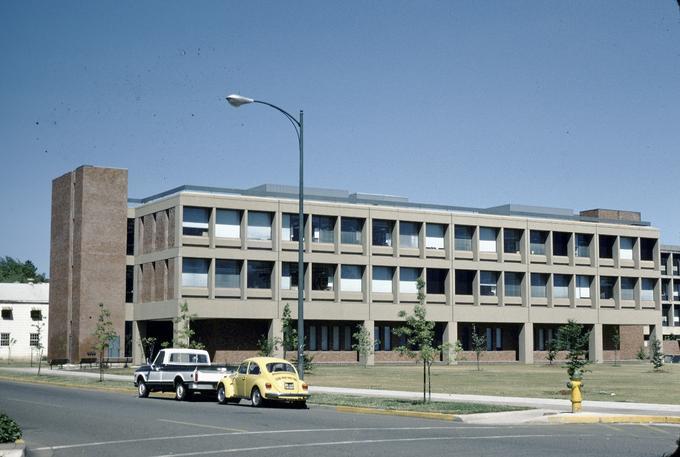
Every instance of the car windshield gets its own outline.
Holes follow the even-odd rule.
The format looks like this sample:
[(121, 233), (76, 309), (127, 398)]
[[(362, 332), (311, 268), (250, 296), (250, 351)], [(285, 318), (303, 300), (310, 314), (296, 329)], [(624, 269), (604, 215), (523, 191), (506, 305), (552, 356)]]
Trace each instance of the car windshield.
[(266, 364), (267, 371), (271, 372), (269, 373), (286, 372), (295, 373), (295, 368), (291, 364), (283, 362), (275, 362)]

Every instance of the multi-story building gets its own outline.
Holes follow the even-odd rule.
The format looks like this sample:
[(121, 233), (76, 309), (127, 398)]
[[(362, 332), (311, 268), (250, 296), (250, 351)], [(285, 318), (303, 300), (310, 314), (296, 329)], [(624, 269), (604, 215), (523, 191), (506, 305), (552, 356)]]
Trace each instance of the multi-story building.
[(665, 245), (661, 245), (660, 260), (661, 288), (662, 317), (663, 333), (664, 335), (680, 337), (680, 246)]
[(43, 350), (43, 354), (47, 354), (48, 314), (48, 308), (49, 284), (45, 283), (36, 284), (30, 283), (25, 284), (15, 283), (0, 283), (0, 358), (7, 360), (10, 356), (12, 360), (23, 360), (27, 361), (33, 358), (37, 359), (40, 355), (40, 346)]
[[(305, 243), (305, 345), (318, 361), (356, 362), (356, 353), (351, 350), (352, 336), (358, 325), (368, 327), (375, 338), (376, 350), (369, 363), (399, 360), (393, 349), (400, 341), (391, 331), (400, 324), (399, 311), (412, 309), (417, 300), (416, 279), (425, 279), (427, 313), (435, 323), (437, 341), (460, 342), (469, 350), (472, 327), (487, 335), (487, 360), (531, 362), (539, 360), (558, 327), (572, 318), (591, 329), (590, 358), (598, 363), (608, 357), (613, 330), (621, 328), (622, 356), (632, 358), (643, 341), (643, 326), (649, 326), (652, 338), (661, 338), (661, 293), (659, 231), (640, 219), (639, 213), (603, 210), (574, 211), (511, 205), (482, 209), (412, 203), (403, 198), (324, 189), (306, 189), (305, 221), (298, 221), (297, 187), (265, 185), (243, 190), (184, 186), (143, 199), (129, 199), (126, 288), (119, 289), (120, 309), (125, 309), (126, 349), (141, 361), (140, 338), (153, 336), (160, 341), (171, 341), (181, 302), (188, 302), (195, 338), (205, 344), (216, 361), (235, 361), (256, 351), (258, 338), (280, 335), (282, 311), (287, 302), (296, 318), (298, 243), (302, 232)], [(115, 185), (108, 193), (99, 188), (95, 198), (109, 197), (118, 202), (120, 189)], [(124, 169), (105, 172), (124, 174)], [(58, 254), (53, 247), (52, 262)]]

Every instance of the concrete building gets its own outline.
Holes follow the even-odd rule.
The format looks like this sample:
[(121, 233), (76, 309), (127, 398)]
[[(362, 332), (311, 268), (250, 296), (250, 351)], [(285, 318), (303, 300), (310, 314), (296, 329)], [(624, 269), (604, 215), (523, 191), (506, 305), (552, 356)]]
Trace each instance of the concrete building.
[(661, 261), (660, 265), (661, 283), (662, 319), (664, 342), (663, 353), (670, 355), (680, 355), (680, 347), (677, 340), (680, 339), (680, 246), (665, 245), (661, 245)]
[[(36, 360), (39, 356), (38, 345), (43, 346), (43, 354), (47, 355), (48, 315), (49, 305), (48, 301), (49, 293), (49, 284), (45, 283), (38, 284), (0, 283), (0, 359), (6, 361), (11, 355), (11, 360), (30, 360), (33, 356)], [(42, 330), (36, 327), (42, 324)]]
[[(620, 326), (623, 358), (633, 358), (643, 339), (643, 326), (648, 326), (652, 338), (661, 338), (661, 293), (659, 232), (633, 212), (597, 209), (575, 213), (569, 210), (510, 205), (483, 209), (412, 203), (405, 198), (306, 188), (305, 217), (302, 226), (305, 241), (305, 329), (307, 348), (317, 362), (356, 362), (351, 336), (358, 324), (369, 328), (376, 340), (376, 350), (369, 363), (397, 361), (401, 358), (392, 350), (400, 342), (391, 332), (399, 323), (398, 313), (416, 304), (416, 279), (422, 276), (426, 282), (428, 316), (434, 321), (437, 341), (460, 341), (469, 351), (472, 325), (488, 336), (487, 361), (542, 361), (546, 345), (560, 326), (572, 318), (591, 329), (590, 359), (599, 362), (611, 357), (611, 333)], [(287, 302), (296, 318), (297, 251), (300, 229), (297, 213), (297, 187), (265, 185), (243, 190), (184, 186), (143, 199), (129, 199), (124, 288), (112, 267), (113, 283), (103, 277), (97, 287), (115, 289), (121, 298), (116, 308), (125, 319), (125, 350), (141, 362), (140, 338), (153, 336), (159, 341), (171, 341), (180, 304), (185, 301), (196, 318), (191, 326), (216, 361), (234, 361), (255, 353), (260, 336), (280, 336), (282, 311)], [(120, 215), (120, 201), (125, 199), (124, 170), (78, 169), (73, 173), (96, 176), (114, 174), (91, 202), (86, 193), (78, 195), (92, 209), (100, 198), (115, 200), (116, 215), (105, 211), (107, 224), (91, 239), (106, 238), (108, 250), (99, 249), (120, 263), (125, 217)], [(61, 236), (53, 227), (52, 265), (59, 264), (54, 244)], [(71, 298), (70, 308), (72, 313), (78, 305)], [(81, 287), (92, 287), (81, 280)]]

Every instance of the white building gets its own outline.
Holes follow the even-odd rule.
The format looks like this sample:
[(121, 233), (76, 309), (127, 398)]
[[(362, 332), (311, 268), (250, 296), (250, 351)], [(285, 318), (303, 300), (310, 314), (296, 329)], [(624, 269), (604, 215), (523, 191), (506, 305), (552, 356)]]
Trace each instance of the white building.
[[(38, 341), (43, 347), (43, 355), (47, 354), (49, 287), (47, 283), (39, 284), (0, 283), (0, 358), (5, 364), (11, 352), (11, 360), (27, 360), (38, 355)], [(42, 324), (43, 328), (39, 331), (37, 326)]]

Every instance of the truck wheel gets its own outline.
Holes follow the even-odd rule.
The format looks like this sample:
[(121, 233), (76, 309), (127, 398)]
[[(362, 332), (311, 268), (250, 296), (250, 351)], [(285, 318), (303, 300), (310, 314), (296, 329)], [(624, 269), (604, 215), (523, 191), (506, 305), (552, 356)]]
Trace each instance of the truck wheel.
[(221, 383), (217, 391), (217, 397), (218, 403), (223, 405), (227, 403), (226, 393), (225, 390), (225, 386)]
[(188, 399), (190, 395), (190, 392), (182, 382), (178, 382), (175, 386), (175, 399), (178, 401), (183, 401)]
[(144, 381), (140, 379), (138, 382), (138, 397), (141, 398), (147, 398), (149, 395), (149, 391), (145, 381)]
[(251, 403), (253, 407), (258, 407), (262, 406), (263, 402), (263, 399), (261, 395), (260, 391), (258, 387), (254, 387), (251, 393)]

